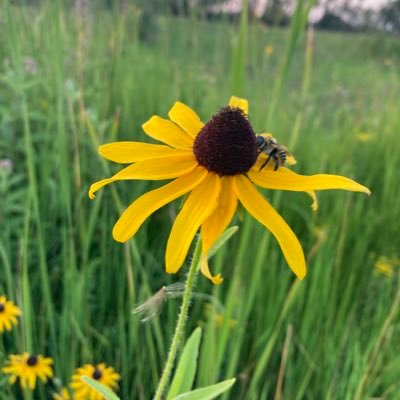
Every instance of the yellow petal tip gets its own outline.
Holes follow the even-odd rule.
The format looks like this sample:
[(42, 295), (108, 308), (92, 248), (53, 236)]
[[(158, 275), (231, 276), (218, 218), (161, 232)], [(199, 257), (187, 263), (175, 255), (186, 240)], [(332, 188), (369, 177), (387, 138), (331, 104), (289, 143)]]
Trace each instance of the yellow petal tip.
[(223, 281), (223, 279), (220, 273), (215, 276), (212, 275), (209, 269), (208, 262), (208, 257), (207, 253), (203, 253), (202, 255), (200, 268), (202, 273), (216, 285), (220, 285)]
[(220, 274), (216, 275), (217, 276), (211, 278), (211, 280), (215, 285), (219, 285), (222, 284), (223, 280), (224, 280), (221, 275), (222, 274)]
[(104, 153), (104, 145), (102, 145), (98, 147), (98, 152), (102, 157)]
[(130, 237), (128, 237), (122, 233), (115, 229), (115, 226), (112, 232), (113, 239), (117, 242), (122, 243), (124, 243), (130, 239)]
[(248, 102), (246, 99), (240, 98), (236, 96), (231, 96), (231, 97), (229, 101), (229, 106), (233, 108), (240, 108), (247, 116), (248, 114)]
[(169, 261), (166, 256), (166, 265), (165, 267), (166, 273), (171, 274), (177, 273), (180, 270), (181, 266), (177, 266), (173, 264), (175, 263)]
[(299, 280), (303, 280), (306, 276), (307, 275), (307, 271), (305, 269), (305, 271), (300, 273), (296, 273), (296, 275)]

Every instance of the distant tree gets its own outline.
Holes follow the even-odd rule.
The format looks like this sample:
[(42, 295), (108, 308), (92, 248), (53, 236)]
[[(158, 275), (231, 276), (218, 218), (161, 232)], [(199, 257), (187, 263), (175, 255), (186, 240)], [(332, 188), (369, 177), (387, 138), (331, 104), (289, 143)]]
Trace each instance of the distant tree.
[(322, 29), (332, 30), (345, 31), (354, 31), (355, 27), (351, 24), (347, 22), (339, 16), (333, 13), (326, 12), (323, 16), (315, 25), (317, 28)]
[(262, 16), (262, 20), (269, 25), (280, 26), (285, 26), (289, 25), (291, 17), (288, 12), (288, 4), (291, 2), (287, 0), (270, 0), (266, 8), (264, 15)]
[(393, 0), (381, 10), (380, 14), (382, 22), (384, 26), (384, 29), (389, 31), (396, 32), (400, 32), (400, 0)]

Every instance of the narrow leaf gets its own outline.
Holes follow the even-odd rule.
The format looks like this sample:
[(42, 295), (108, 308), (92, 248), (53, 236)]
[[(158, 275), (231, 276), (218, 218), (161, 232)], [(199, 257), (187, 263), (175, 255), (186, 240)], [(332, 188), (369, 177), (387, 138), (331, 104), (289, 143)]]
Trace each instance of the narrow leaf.
[(223, 246), (239, 229), (236, 225), (225, 230), (224, 232), (211, 248), (208, 253), (208, 258), (210, 258), (214, 256), (221, 246)]
[(90, 386), (94, 390), (102, 395), (103, 395), (106, 400), (120, 400), (120, 398), (112, 391), (107, 387), (93, 379), (86, 376), (82, 376), (82, 381), (83, 381)]
[(167, 400), (173, 399), (174, 397), (191, 389), (193, 384), (197, 368), (197, 361), (199, 348), (201, 337), (201, 328), (196, 328), (186, 343), (181, 356), (175, 373), (167, 396)]
[(214, 385), (209, 386), (192, 391), (185, 393), (179, 395), (172, 400), (210, 400), (215, 398), (229, 389), (230, 389), (235, 382), (236, 378), (231, 378), (233, 379), (226, 380)]

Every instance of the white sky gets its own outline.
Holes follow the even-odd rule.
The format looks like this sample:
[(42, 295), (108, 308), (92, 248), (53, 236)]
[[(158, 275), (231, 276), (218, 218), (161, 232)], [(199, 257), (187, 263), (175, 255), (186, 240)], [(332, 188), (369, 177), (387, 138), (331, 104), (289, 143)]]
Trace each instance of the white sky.
[(363, 8), (375, 9), (375, 10), (380, 8), (384, 5), (390, 2), (388, 1), (390, 0), (363, 0), (359, 2), (362, 3)]
[(310, 22), (315, 22), (319, 20), (324, 14), (325, 10), (333, 10), (337, 7), (341, 7), (345, 5), (355, 9), (359, 8), (367, 10), (368, 9), (376, 11), (386, 4), (390, 2), (390, 0), (320, 0), (319, 2), (320, 4), (312, 8), (309, 18)]

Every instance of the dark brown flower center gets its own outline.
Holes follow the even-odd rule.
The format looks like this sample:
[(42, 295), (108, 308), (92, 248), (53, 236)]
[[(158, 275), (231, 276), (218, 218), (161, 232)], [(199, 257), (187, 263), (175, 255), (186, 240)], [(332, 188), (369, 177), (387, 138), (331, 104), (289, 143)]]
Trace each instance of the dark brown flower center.
[(93, 379), (98, 380), (100, 380), (102, 376), (102, 372), (97, 368), (96, 368), (93, 373), (92, 375)]
[(31, 367), (36, 365), (38, 361), (38, 357), (37, 356), (33, 354), (32, 356), (31, 354), (27, 360), (26, 364)]
[(258, 154), (255, 134), (248, 120), (242, 110), (238, 108), (232, 108), (228, 106), (223, 108), (206, 123), (197, 136), (194, 142), (194, 153), (198, 163), (210, 171), (219, 174), (220, 176), (241, 174), (246, 172), (255, 164)]
[(5, 309), (5, 304), (1, 303), (0, 304), (0, 312), (3, 312)]

